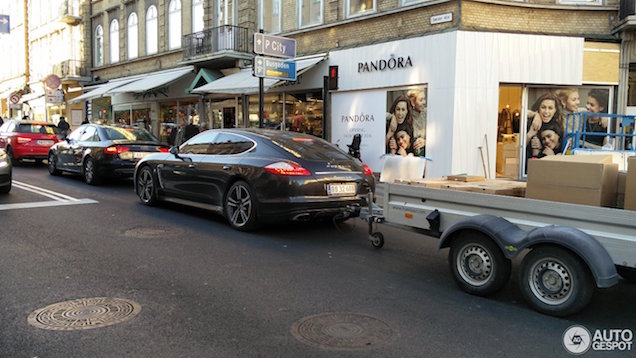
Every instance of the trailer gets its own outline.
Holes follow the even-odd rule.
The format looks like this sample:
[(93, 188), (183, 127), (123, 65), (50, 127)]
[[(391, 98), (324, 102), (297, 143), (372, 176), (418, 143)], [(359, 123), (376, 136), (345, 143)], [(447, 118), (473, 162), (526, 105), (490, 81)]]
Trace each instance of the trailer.
[(512, 260), (523, 255), (520, 265), (519, 280), (523, 296), (529, 305), (537, 311), (554, 316), (567, 316), (580, 311), (591, 301), (595, 288), (607, 288), (619, 283), (619, 273), (626, 279), (633, 280), (636, 272), (636, 211), (591, 206), (465, 191), (440, 189), (399, 182), (379, 182), (376, 187), (375, 201), (371, 193), (366, 201), (371, 204), (362, 210), (361, 217), (368, 222), (369, 240), (376, 249), (384, 246), (384, 236), (377, 228), (380, 222), (439, 238), (439, 249), (449, 249), (449, 265), (457, 285), (466, 292), (480, 296), (488, 296), (502, 289), (509, 280)]

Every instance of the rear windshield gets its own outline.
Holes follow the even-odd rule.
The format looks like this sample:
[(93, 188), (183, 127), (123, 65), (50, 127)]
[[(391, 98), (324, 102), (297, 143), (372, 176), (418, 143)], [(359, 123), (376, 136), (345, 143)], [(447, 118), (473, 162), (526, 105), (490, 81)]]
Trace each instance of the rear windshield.
[(52, 124), (19, 124), (18, 129), (18, 133), (32, 133), (53, 134), (59, 134), (60, 132), (56, 126)]
[(299, 158), (310, 160), (319, 161), (340, 160), (351, 159), (347, 154), (330, 143), (317, 137), (305, 136), (297, 136), (283, 132), (281, 135), (276, 135), (271, 137), (272, 142), (276, 145)]
[(155, 137), (148, 131), (146, 129), (138, 128), (128, 128), (106, 127), (104, 130), (106, 135), (109, 140), (119, 140), (142, 141), (146, 141), (159, 142), (159, 140)]

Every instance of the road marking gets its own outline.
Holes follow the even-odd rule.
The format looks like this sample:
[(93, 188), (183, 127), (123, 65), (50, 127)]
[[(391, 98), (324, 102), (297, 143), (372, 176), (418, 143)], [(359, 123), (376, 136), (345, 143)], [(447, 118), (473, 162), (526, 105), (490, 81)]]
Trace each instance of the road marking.
[(53, 199), (55, 200), (53, 201), (33, 202), (9, 204), (0, 204), (0, 211), (16, 209), (37, 208), (41, 207), (64, 206), (68, 205), (89, 204), (97, 203), (99, 202), (91, 199), (78, 199), (70, 196), (46, 189), (14, 180), (12, 182), (14, 188), (16, 188), (27, 191)]

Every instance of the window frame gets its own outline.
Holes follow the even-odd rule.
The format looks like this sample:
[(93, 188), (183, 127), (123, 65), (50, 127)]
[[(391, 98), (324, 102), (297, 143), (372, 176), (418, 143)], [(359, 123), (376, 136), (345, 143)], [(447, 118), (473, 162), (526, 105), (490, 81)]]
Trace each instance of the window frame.
[[(299, 0), (301, 1), (297, 1), (297, 12), (298, 16), (297, 20), (299, 29), (300, 28), (306, 28), (323, 24), (324, 22), (324, 0)], [(316, 23), (311, 23), (303, 24), (303, 14), (302, 10), (303, 4), (306, 1), (310, 3), (313, 1), (317, 1), (320, 2), (320, 14), (319, 19)]]
[(351, 9), (351, 1), (353, 0), (346, 0), (344, 9), (345, 11), (345, 18), (353, 18), (358, 17), (377, 12), (377, 0), (372, 0), (373, 4), (372, 8), (364, 11), (353, 14), (350, 13)]
[(576, 5), (583, 6), (581, 5), (594, 6), (599, 6), (603, 5), (603, 0), (594, 0), (590, 1), (584, 0), (557, 0), (557, 4), (568, 5)]
[[(423, 3), (429, 1), (431, 0), (400, 0), (400, 6), (408, 6), (420, 3)], [(526, 1), (524, 0), (514, 0), (517, 1)]]
[[(127, 56), (128, 60), (138, 58), (139, 54), (139, 32), (138, 17), (136, 12), (131, 12), (128, 17), (127, 24)], [(130, 41), (133, 37), (130, 35), (134, 35), (134, 41)], [(134, 23), (131, 21), (134, 20)]]
[(103, 26), (100, 24), (95, 27), (94, 38), (95, 42), (94, 51), (94, 67), (104, 66), (104, 35)]
[(158, 8), (154, 5), (150, 5), (146, 11), (145, 23), (146, 27), (145, 35), (145, 45), (146, 55), (153, 55), (158, 53)]
[[(109, 26), (109, 44), (110, 42), (109, 55), (110, 63), (115, 63), (119, 62), (119, 23), (118, 19), (113, 19)], [(115, 24), (116, 28), (114, 31), (113, 29)]]
[(168, 49), (171, 50), (178, 49), (182, 47), (181, 36), (182, 38), (182, 5), (181, 0), (170, 0), (168, 8), (168, 27), (167, 25), (168, 33)]
[[(205, 13), (204, 4), (204, 0), (192, 0), (191, 7), (191, 14), (192, 18), (191, 19), (192, 33), (203, 31), (205, 28), (204, 17)], [(200, 11), (200, 19), (197, 23), (197, 17)], [(197, 25), (197, 24), (200, 24), (200, 30)]]
[[(272, 33), (278, 33), (282, 32), (282, 0), (268, 0), (272, 2), (272, 10), (278, 10), (278, 23), (276, 31), (271, 29), (266, 29), (264, 25), (265, 20), (264, 3), (266, 1), (259, 1), (259, 28), (264, 29), (265, 32)], [(276, 9), (274, 5), (274, 1), (278, 4), (278, 8)]]

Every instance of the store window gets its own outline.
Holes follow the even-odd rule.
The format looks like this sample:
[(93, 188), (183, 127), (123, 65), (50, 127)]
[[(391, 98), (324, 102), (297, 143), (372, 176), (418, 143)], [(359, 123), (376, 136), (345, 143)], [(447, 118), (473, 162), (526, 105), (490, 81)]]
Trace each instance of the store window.
[(129, 15), (128, 20), (127, 42), (128, 42), (127, 46), (128, 54), (128, 59), (133, 59), (138, 57), (138, 21), (137, 14), (133, 12)]
[(299, 0), (298, 3), (299, 11), (298, 9), (299, 17), (299, 27), (304, 27), (316, 25), (323, 23), (323, 0)]
[[(323, 101), (321, 91), (315, 92), (292, 93), (278, 94), (267, 94), (264, 96), (263, 117), (263, 127), (270, 129), (281, 129), (299, 132), (314, 135), (318, 137), (323, 137), (324, 133), (323, 122)], [(249, 120), (248, 127), (255, 128), (259, 126), (258, 107), (258, 96), (249, 96)], [(283, 106), (283, 99), (285, 102)]]
[(265, 0), (260, 2), (259, 15), (260, 26), (265, 32), (270, 33), (276, 33), (281, 32), (281, 15), (282, 11), (281, 6), (281, 0)]
[(176, 49), (181, 47), (181, 25), (182, 27), (181, 18), (181, 0), (172, 0), (169, 5), (168, 32), (169, 45), (169, 49)]
[(152, 5), (147, 9), (146, 15), (146, 55), (156, 54), (158, 51), (158, 27), (157, 10), (156, 6)]
[(203, 0), (192, 0), (192, 32), (201, 32), (204, 28), (204, 13)]
[[(270, 129), (280, 129), (283, 122), (283, 111), (282, 94), (264, 94), (263, 117), (263, 127)], [(249, 96), (249, 120), (248, 127), (258, 128), (259, 124), (259, 111), (258, 96)]]
[(119, 60), (119, 24), (117, 19), (111, 20), (110, 29), (110, 63), (117, 63)]
[(184, 101), (164, 102), (159, 104), (159, 117), (160, 121), (159, 134), (160, 140), (164, 143), (175, 145), (176, 136), (179, 130), (189, 123), (193, 124), (199, 128), (199, 131), (203, 131), (209, 128), (207, 122), (201, 116), (201, 109), (198, 100), (188, 100)]
[(150, 113), (150, 108), (141, 108), (137, 109), (122, 109), (114, 111), (114, 125), (130, 126), (134, 125), (141, 126), (146, 126), (146, 123), (149, 123)]
[(346, 9), (346, 17), (348, 18), (375, 12), (376, 10), (376, 0), (347, 0)]
[(103, 27), (100, 25), (98, 25), (95, 30), (95, 36), (94, 65), (97, 66), (102, 66), (104, 62), (103, 43)]

